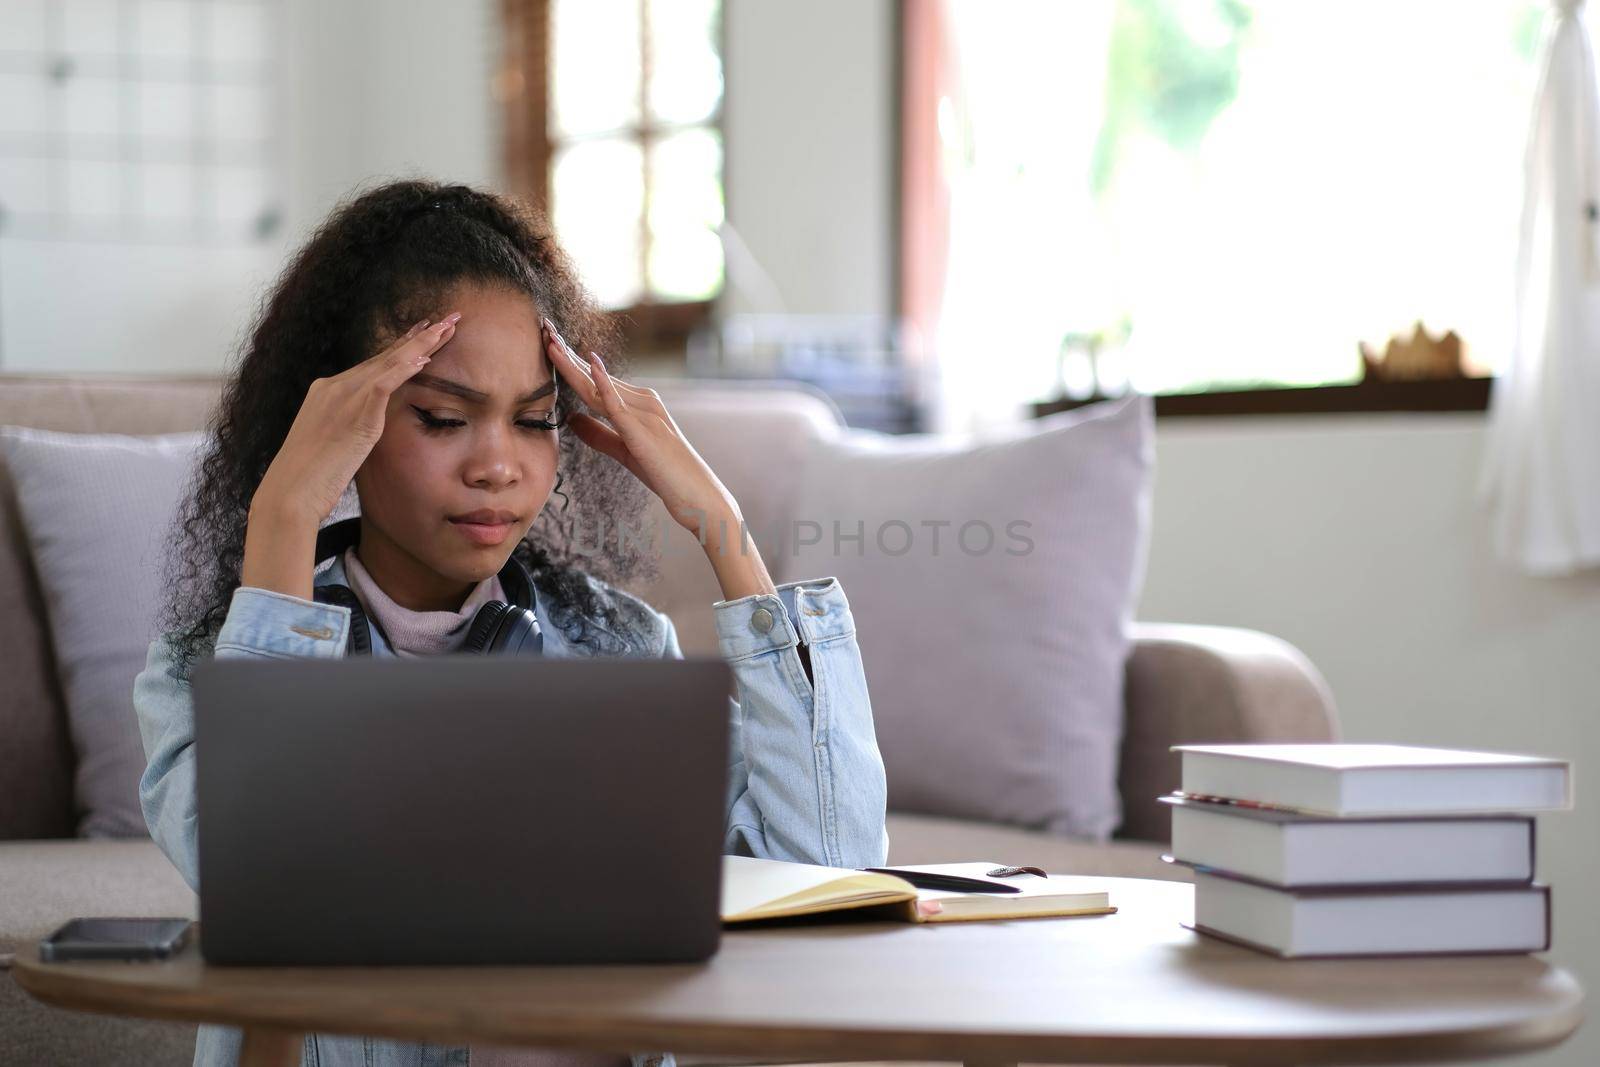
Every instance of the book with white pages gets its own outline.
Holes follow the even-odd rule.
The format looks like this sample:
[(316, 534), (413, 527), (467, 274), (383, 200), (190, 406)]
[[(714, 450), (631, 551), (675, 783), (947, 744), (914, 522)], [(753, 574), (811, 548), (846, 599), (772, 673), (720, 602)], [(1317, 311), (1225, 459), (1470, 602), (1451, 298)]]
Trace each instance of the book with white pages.
[(1171, 858), (1180, 863), (1221, 869), (1276, 886), (1295, 887), (1393, 883), (1529, 882), (1535, 874), (1535, 819), (1522, 815), (1444, 815), (1403, 817), (1335, 817), (1169, 796), (1160, 799), (1171, 807)]
[(1286, 958), (1524, 953), (1548, 950), (1551, 936), (1549, 888), (1540, 884), (1481, 884), (1397, 886), (1347, 886), (1292, 889), (1263, 885), (1226, 872), (1196, 867), (1194, 930)]
[(1182, 756), (1181, 791), (1185, 796), (1245, 801), (1334, 816), (1511, 813), (1564, 809), (1572, 807), (1570, 763), (1564, 760), (1521, 755), (1384, 744), (1241, 744), (1172, 746)]
[[(1082, 877), (1029, 875), (997, 884), (1015, 887), (1016, 893), (966, 892), (920, 888), (895, 875), (775, 860), (726, 855), (722, 856), (721, 920), (726, 924), (835, 912), (855, 912), (854, 918), (925, 923), (1108, 914), (1115, 912), (1105, 891)], [(992, 862), (907, 865), (906, 870), (985, 880), (986, 873), (1003, 865)]]

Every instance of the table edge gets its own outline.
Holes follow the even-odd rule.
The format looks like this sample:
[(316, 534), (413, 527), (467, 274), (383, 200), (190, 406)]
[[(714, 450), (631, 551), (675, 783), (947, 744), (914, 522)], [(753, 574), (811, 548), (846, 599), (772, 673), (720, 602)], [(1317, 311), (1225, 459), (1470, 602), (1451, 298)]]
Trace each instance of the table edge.
[(11, 972), (20, 988), (37, 1000), (69, 1010), (166, 1021), (268, 1027), (299, 1032), (348, 1033), (432, 1042), (499, 1042), (524, 1046), (598, 1050), (668, 1049), (684, 1053), (777, 1056), (826, 1059), (998, 1059), (1016, 1062), (1172, 1063), (1198, 1059), (1235, 1064), (1374, 1064), (1412, 1061), (1482, 1059), (1535, 1051), (1563, 1043), (1584, 1021), (1582, 987), (1570, 972), (1551, 963), (1551, 977), (1566, 984), (1568, 996), (1548, 1012), (1488, 1026), (1420, 1033), (1273, 1036), (1149, 1035), (1122, 1033), (1042, 1035), (969, 1031), (910, 1031), (849, 1027), (822, 1029), (694, 1021), (637, 1023), (613, 1018), (567, 1016), (551, 1019), (549, 1029), (530, 1034), (525, 1023), (515, 1028), (475, 1025), (462, 1029), (433, 1018), (414, 1025), (382, 1019), (351, 1029), (346, 1020), (298, 1005), (291, 1011), (266, 1004), (256, 1013), (221, 1016), (209, 1006), (192, 1004), (177, 990), (129, 1005), (125, 984), (106, 979), (62, 981), (71, 966), (39, 962), (33, 946), (21, 946)]

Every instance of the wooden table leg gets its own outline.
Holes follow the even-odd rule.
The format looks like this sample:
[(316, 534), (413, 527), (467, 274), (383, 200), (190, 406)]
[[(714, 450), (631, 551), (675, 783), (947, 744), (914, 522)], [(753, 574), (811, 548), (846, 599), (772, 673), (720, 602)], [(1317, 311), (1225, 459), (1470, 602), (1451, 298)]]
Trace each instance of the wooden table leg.
[(239, 1067), (299, 1067), (304, 1038), (301, 1033), (265, 1027), (246, 1027), (243, 1032), (243, 1042)]

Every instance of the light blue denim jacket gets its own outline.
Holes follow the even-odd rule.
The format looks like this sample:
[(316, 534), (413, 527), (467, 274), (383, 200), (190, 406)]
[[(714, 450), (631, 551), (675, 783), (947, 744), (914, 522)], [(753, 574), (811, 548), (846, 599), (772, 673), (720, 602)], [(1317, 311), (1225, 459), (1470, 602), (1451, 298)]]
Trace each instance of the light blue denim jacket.
[[(727, 783), (724, 852), (842, 867), (878, 866), (887, 863), (886, 785), (854, 623), (843, 589), (834, 577), (778, 585), (776, 594), (757, 594), (711, 605), (721, 654), (734, 673), (739, 699), (730, 698), (730, 760)], [(135, 680), (134, 699), (148, 764), (140, 783), (141, 804), (152, 836), (193, 889), (198, 887), (193, 707), (187, 687), (173, 673), (173, 651), (164, 635), (151, 644), (146, 667)], [(345, 654), (350, 609), (251, 587), (237, 588), (216, 642), (216, 658), (340, 657)], [(588, 617), (565, 629), (546, 620), (546, 607), (558, 619), (558, 591), (537, 582), (545, 656), (562, 658), (616, 655), (682, 658), (671, 618), (626, 592), (589, 576), (590, 585), (619, 610), (625, 623), (608, 626)], [(313, 1034), (306, 1037), (303, 1063), (320, 1067), (414, 1067), (469, 1063), (469, 1049), (354, 1036)], [(240, 1053), (240, 1032), (232, 1027), (200, 1026), (195, 1058), (196, 1067), (236, 1064)], [(671, 1052), (632, 1052), (632, 1067), (673, 1067)], [(313, 584), (346, 583), (342, 562), (337, 556), (317, 573)], [(373, 655), (394, 655), (374, 626)], [(808, 645), (811, 673), (809, 679), (797, 646)]]

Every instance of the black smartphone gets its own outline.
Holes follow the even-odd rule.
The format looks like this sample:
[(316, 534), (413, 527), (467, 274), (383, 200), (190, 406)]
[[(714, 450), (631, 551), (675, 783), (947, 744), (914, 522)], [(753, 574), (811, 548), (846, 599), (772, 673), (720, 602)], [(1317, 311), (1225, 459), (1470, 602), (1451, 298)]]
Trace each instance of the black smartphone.
[(70, 920), (42, 941), (39, 947), (40, 960), (48, 962), (75, 960), (149, 960), (170, 958), (186, 943), (193, 923), (188, 919), (160, 918), (79, 918)]

